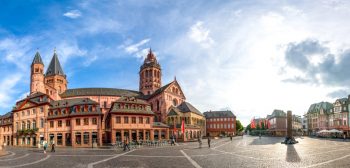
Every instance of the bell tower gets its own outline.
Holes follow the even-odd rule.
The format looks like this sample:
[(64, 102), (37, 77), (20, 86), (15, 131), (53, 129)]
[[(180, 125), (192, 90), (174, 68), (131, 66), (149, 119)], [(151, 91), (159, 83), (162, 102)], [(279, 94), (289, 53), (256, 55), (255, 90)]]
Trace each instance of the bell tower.
[(66, 76), (64, 73), (60, 63), (58, 57), (56, 53), (56, 48), (54, 51), (54, 54), (47, 70), (45, 76), (45, 84), (52, 88), (54, 88), (57, 92), (59, 94), (63, 93), (67, 88), (67, 83)]
[(36, 93), (38, 92), (45, 93), (44, 76), (44, 65), (42, 61), (42, 59), (39, 52), (37, 51), (34, 58), (32, 63), (31, 66), (31, 75), (30, 90), (30, 94)]
[(150, 48), (149, 52), (146, 57), (143, 64), (141, 65), (139, 75), (140, 76), (139, 91), (143, 93), (145, 95), (149, 95), (153, 93), (158, 89), (161, 87), (161, 69), (160, 65), (157, 61), (156, 57)]

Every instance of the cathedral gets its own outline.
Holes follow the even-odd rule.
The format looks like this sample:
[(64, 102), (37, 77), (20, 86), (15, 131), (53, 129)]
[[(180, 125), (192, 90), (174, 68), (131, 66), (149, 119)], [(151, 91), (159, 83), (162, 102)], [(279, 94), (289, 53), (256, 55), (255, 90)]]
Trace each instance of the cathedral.
[[(150, 49), (139, 71), (139, 90), (131, 90), (112, 88), (68, 88), (68, 80), (60, 63), (56, 50), (46, 71), (44, 73), (45, 66), (39, 52), (36, 52), (30, 70), (30, 94), (24, 99), (17, 101), (15, 105), (11, 111), (0, 117), (0, 143), (3, 144), (18, 146), (36, 146), (46, 140), (50, 142), (55, 142), (59, 146), (87, 147), (96, 146), (100, 146), (121, 141), (127, 138), (134, 141), (153, 141), (168, 140), (170, 136), (182, 141), (194, 139), (205, 135), (205, 119), (204, 115), (188, 102), (176, 78), (166, 85), (162, 85), (162, 71), (161, 66), (157, 60), (156, 56)], [(185, 128), (185, 132), (181, 128), (182, 124)]]

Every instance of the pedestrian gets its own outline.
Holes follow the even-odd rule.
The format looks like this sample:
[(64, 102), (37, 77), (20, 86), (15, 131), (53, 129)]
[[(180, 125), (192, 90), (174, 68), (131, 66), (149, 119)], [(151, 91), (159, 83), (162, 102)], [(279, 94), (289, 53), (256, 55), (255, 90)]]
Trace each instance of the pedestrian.
[(344, 133), (343, 135), (343, 141), (347, 140), (346, 139), (346, 135)]
[(198, 138), (199, 148), (201, 148), (202, 144), (201, 138), (199, 136)]
[(230, 135), (230, 139), (232, 142), (232, 135)]
[(55, 152), (55, 141), (52, 141), (51, 148), (51, 152)]
[(125, 152), (127, 147), (130, 152), (129, 143), (129, 139), (127, 136), (126, 139), (124, 141), (124, 149), (123, 152), (124, 150)]
[(47, 141), (44, 139), (43, 144), (44, 153), (46, 154), (46, 150), (48, 145)]
[(210, 143), (211, 141), (210, 136), (208, 136), (208, 146), (210, 149)]
[(261, 139), (261, 132), (259, 135), (259, 139)]
[(171, 139), (171, 146), (174, 145), (175, 147), (175, 141), (174, 134)]

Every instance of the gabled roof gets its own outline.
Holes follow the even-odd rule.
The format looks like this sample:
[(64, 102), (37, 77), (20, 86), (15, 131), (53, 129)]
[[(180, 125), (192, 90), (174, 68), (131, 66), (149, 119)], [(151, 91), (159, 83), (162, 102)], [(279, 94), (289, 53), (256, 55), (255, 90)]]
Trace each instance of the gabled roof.
[(180, 112), (185, 113), (189, 112), (193, 112), (199, 115), (203, 116), (203, 114), (197, 109), (192, 105), (190, 103), (183, 101), (185, 102), (183, 102), (179, 105), (176, 107)]
[(45, 75), (46, 76), (56, 75), (60, 75), (65, 76), (65, 75), (62, 68), (57, 55), (56, 52), (55, 52), (50, 63)]
[(348, 98), (342, 98), (335, 100), (338, 101), (342, 104), (348, 104)]
[(121, 96), (130, 97), (142, 97), (142, 93), (137, 91), (121, 89), (111, 88), (78, 88), (74, 89), (68, 89), (60, 95), (63, 98), (81, 96), (118, 96), (123, 97)]
[(160, 94), (166, 90), (169, 86), (173, 84), (177, 85), (180, 91), (184, 97), (185, 99), (185, 96), (181, 88), (176, 79), (175, 80), (163, 86), (156, 90), (153, 94), (149, 95), (144, 95), (143, 98), (147, 100), (159, 94)]
[(233, 112), (228, 110), (226, 111), (212, 111), (202, 113), (204, 114), (206, 118), (215, 118), (230, 117), (234, 117), (236, 116), (232, 113)]
[(12, 112), (9, 112), (5, 113), (5, 114), (0, 116), (0, 119), (8, 118), (12, 116)]
[(32, 65), (35, 64), (40, 64), (44, 65), (41, 57), (39, 52), (37, 51), (33, 60)]

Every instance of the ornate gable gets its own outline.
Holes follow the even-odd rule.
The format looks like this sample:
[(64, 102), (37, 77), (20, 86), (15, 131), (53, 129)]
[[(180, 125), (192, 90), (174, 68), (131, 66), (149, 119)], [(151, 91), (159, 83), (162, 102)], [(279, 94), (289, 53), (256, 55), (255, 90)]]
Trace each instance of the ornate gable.
[(16, 110), (19, 110), (28, 108), (37, 106), (38, 104), (29, 100), (28, 98), (27, 100), (26, 100), (22, 103), (19, 104), (16, 108)]
[(165, 91), (172, 94), (182, 97), (184, 100), (185, 98), (185, 96), (182, 90), (180, 85), (179, 84), (176, 79), (174, 81), (169, 84), (171, 85), (168, 85)]

